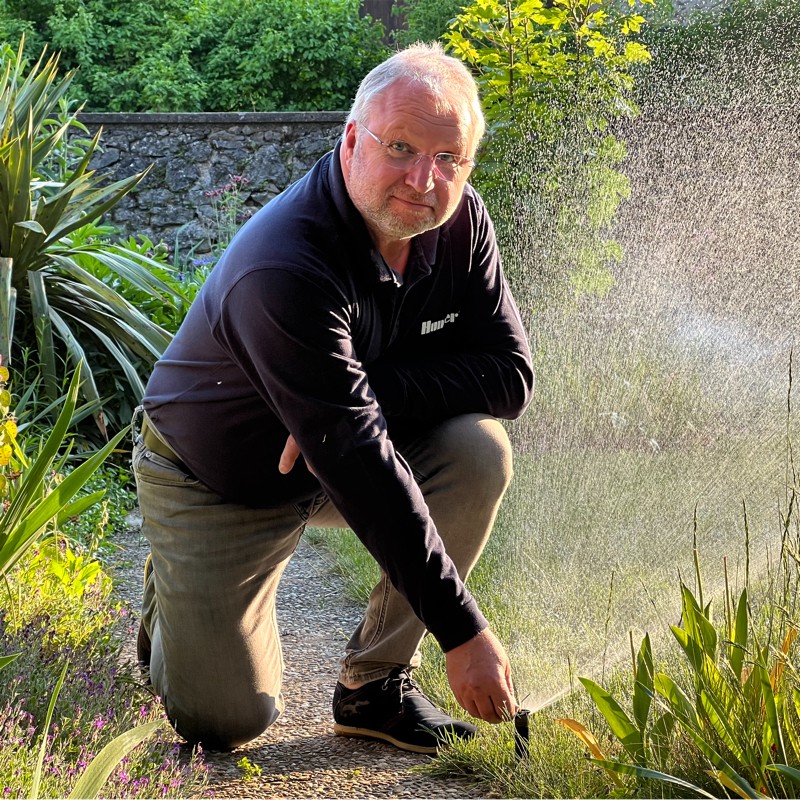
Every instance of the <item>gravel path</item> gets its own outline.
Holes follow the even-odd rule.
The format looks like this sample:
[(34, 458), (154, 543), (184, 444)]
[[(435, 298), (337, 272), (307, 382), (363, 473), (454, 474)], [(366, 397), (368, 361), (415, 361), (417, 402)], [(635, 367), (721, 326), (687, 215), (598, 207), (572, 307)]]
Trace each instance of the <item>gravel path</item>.
[[(377, 742), (334, 736), (332, 730), (331, 703), (341, 652), (360, 616), (360, 609), (345, 599), (341, 584), (319, 552), (303, 541), (283, 576), (278, 598), (278, 617), (281, 628), (286, 666), (284, 689), (287, 711), (265, 734), (231, 754), (207, 754), (210, 792), (217, 798), (268, 797), (273, 798), (474, 798), (486, 796), (463, 778), (442, 779), (419, 773), (419, 767), (427, 762), (428, 756), (407, 753)], [(131, 529), (116, 538), (122, 549), (116, 555), (112, 574), (117, 593), (137, 610), (141, 597), (141, 569), (148, 547), (132, 516)], [(245, 755), (261, 772), (246, 781), (237, 764)], [(125, 658), (136, 659), (133, 640), (125, 649)]]

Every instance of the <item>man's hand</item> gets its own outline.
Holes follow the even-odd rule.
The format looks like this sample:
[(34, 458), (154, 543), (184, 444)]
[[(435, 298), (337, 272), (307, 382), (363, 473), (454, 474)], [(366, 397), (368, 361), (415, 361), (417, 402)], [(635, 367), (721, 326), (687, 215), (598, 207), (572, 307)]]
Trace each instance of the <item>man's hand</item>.
[[(292, 470), (298, 458), (302, 456), (299, 446), (292, 435), (290, 434), (280, 457), (278, 468), (280, 473), (287, 474)], [(313, 470), (307, 466), (310, 472), (314, 474)]]
[(472, 639), (446, 653), (446, 663), (448, 680), (458, 702), (468, 713), (487, 722), (496, 723), (511, 719), (517, 710), (508, 657), (501, 643), (487, 627)]

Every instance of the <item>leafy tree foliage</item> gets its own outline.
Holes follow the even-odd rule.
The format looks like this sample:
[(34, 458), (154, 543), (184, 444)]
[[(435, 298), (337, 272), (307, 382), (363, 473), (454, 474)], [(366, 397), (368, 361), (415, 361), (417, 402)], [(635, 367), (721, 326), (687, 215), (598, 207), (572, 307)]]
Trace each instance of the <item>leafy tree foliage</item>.
[(631, 98), (632, 68), (650, 58), (645, 46), (630, 39), (644, 21), (630, 0), (630, 8), (621, 12), (611, 0), (478, 0), (463, 10), (445, 38), (450, 49), (474, 69), (482, 89), (488, 131), (474, 178), (492, 210), (506, 262), (529, 309), (567, 300), (582, 292), (604, 294), (614, 282), (608, 265), (622, 255), (618, 244), (607, 231), (620, 202), (629, 192), (629, 182), (616, 168), (625, 155), (625, 145), (608, 130), (613, 119), (638, 113)]
[(61, 53), (61, 63), (68, 68), (79, 68), (72, 87), (73, 98), (85, 102), (85, 110), (122, 111), (330, 110), (347, 108), (361, 77), (385, 56), (381, 26), (358, 16), (358, 0), (318, 0), (302, 4), (289, 0), (55, 0), (0, 0), (0, 37), (15, 42), (24, 31), (28, 41), (26, 53), (37, 56), (44, 44)]

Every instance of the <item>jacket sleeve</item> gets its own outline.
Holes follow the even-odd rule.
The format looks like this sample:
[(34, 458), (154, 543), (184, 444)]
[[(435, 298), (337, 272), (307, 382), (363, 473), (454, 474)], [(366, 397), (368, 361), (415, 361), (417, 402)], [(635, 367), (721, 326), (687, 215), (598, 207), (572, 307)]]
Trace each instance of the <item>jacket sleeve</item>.
[[(480, 199), (473, 192), (467, 212), (457, 220), (449, 236), (454, 248), (452, 269), (470, 271), (465, 300), (453, 330), (454, 346), (433, 355), (414, 354), (413, 358), (390, 356), (380, 359), (369, 367), (370, 382), (387, 416), (401, 416), (405, 419), (436, 420), (466, 413), (486, 413), (499, 418), (514, 419), (521, 415), (530, 402), (534, 385), (534, 376), (527, 336), (517, 307), (504, 276), (492, 224)], [(458, 242), (466, 242), (459, 250)]]

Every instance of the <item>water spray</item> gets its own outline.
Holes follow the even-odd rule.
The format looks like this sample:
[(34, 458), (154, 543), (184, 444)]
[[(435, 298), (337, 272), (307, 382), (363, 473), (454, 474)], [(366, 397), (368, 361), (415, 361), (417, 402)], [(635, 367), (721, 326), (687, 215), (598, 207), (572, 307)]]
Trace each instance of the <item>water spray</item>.
[(523, 760), (527, 758), (529, 752), (530, 720), (531, 715), (539, 712), (557, 703), (570, 692), (570, 688), (565, 688), (546, 699), (536, 704), (534, 708), (525, 708), (519, 707), (513, 718), (514, 730), (514, 746), (515, 754), (518, 760)]

